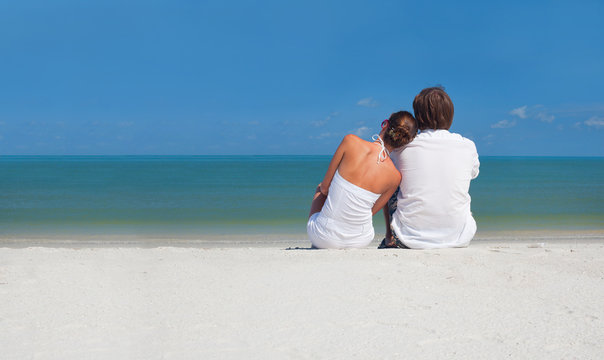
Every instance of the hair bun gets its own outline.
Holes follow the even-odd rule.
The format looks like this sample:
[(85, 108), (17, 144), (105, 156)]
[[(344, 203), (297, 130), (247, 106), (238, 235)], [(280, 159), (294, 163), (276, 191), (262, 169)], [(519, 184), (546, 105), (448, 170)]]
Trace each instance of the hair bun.
[(411, 142), (417, 133), (417, 125), (412, 115), (406, 111), (401, 111), (391, 115), (388, 127), (384, 135), (384, 141), (395, 148), (401, 147)]

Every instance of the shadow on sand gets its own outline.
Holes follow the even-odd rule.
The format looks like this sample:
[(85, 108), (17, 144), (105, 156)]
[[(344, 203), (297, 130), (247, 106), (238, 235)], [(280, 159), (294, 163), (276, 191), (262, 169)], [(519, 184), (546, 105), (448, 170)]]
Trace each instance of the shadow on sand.
[(320, 249), (313, 246), (309, 247), (299, 247), (295, 246), (297, 247), (289, 247), (284, 250), (320, 250)]

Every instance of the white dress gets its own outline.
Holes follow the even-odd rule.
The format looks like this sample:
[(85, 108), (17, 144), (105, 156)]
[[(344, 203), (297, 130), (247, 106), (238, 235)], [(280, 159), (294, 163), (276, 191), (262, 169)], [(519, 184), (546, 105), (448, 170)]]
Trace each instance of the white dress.
[(372, 207), (381, 195), (369, 191), (351, 183), (345, 179), (336, 171), (329, 188), (329, 192), (322, 210), (312, 215), (309, 219), (307, 225), (307, 232), (311, 242), (316, 248), (358, 248), (367, 246), (374, 239), (374, 230), (372, 222)]

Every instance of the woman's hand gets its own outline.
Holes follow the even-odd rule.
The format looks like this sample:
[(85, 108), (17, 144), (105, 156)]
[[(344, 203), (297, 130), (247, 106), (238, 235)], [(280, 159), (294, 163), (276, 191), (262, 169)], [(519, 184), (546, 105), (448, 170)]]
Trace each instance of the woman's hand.
[(321, 183), (318, 185), (318, 189), (319, 188), (321, 193), (326, 196), (328, 195), (329, 188), (325, 186), (323, 186), (323, 183)]

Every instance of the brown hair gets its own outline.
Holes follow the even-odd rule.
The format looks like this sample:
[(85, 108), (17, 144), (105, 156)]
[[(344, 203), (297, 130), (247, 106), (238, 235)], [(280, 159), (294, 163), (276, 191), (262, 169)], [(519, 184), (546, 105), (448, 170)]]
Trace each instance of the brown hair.
[(412, 114), (406, 111), (398, 111), (400, 112), (393, 113), (388, 120), (388, 125), (384, 134), (383, 141), (388, 145), (394, 148), (399, 148), (411, 142), (417, 133), (417, 124)]
[(454, 114), (454, 107), (450, 98), (442, 86), (423, 89), (415, 98), (413, 104), (414, 113), (418, 124), (419, 130), (432, 129), (449, 129), (452, 123)]

